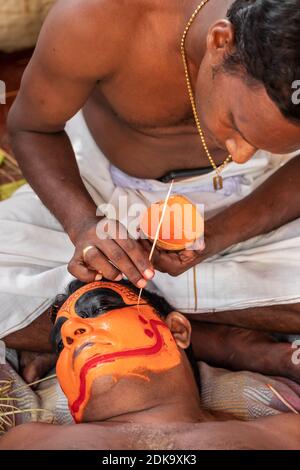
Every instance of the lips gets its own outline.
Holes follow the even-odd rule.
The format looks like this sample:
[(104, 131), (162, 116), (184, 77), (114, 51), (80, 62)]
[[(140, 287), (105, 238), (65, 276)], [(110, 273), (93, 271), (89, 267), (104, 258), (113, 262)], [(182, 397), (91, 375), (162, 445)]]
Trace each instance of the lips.
[(80, 355), (82, 351), (93, 346), (111, 346), (112, 344), (112, 343), (107, 341), (103, 342), (96, 341), (98, 342), (94, 343), (96, 342), (86, 342), (76, 348), (73, 354), (73, 365), (75, 360), (79, 355)]
[(73, 361), (77, 358), (80, 353), (85, 349), (95, 345), (95, 343), (93, 342), (88, 342), (84, 343), (80, 346), (75, 349), (73, 356)]
[[(80, 374), (80, 386), (78, 398), (74, 401), (70, 408), (72, 414), (76, 422), (78, 422), (76, 416), (85, 398), (86, 392), (86, 377), (89, 370), (93, 368), (102, 363), (113, 362), (120, 358), (140, 356), (142, 355), (146, 356), (150, 356), (158, 353), (162, 349), (164, 342), (164, 340), (157, 327), (160, 326), (163, 328), (167, 328), (166, 324), (160, 321), (154, 320), (150, 320), (150, 324), (155, 337), (155, 342), (151, 347), (138, 348), (134, 350), (128, 350), (116, 352), (108, 353), (103, 355), (97, 354), (87, 361), (82, 368)], [(90, 343), (85, 343), (86, 345)]]

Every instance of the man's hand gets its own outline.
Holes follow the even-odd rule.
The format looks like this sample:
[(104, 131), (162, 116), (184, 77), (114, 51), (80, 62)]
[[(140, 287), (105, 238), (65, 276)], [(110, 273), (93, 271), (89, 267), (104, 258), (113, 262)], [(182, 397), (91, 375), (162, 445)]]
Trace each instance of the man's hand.
[[(88, 219), (80, 228), (79, 235), (74, 239), (75, 249), (75, 253), (69, 264), (68, 268), (70, 273), (83, 282), (91, 282), (99, 280), (103, 277), (116, 281), (121, 280), (124, 274), (133, 284), (139, 288), (144, 288), (149, 280), (154, 276), (153, 266), (149, 261), (149, 255), (145, 249), (135, 240), (131, 238), (124, 226), (118, 222), (105, 219), (93, 218), (95, 219)], [(92, 248), (85, 250), (88, 246)]]
[(205, 260), (209, 256), (205, 249), (203, 243), (203, 249), (191, 250), (186, 250), (178, 252), (170, 252), (157, 248), (154, 252), (152, 260), (155, 269), (168, 274), (175, 277), (182, 274), (194, 266), (200, 263)]
[(160, 271), (168, 273), (173, 276), (178, 276), (192, 267), (232, 246), (260, 235), (266, 234), (300, 217), (300, 193), (299, 188), (300, 160), (299, 156), (292, 159), (269, 178), (248, 196), (223, 210), (205, 222), (205, 250), (187, 251), (176, 253), (170, 253), (156, 250), (153, 260), (154, 267)]
[[(166, 273), (172, 276), (177, 277), (194, 266), (200, 263), (212, 255), (202, 241), (197, 244), (193, 250), (185, 250), (177, 252), (167, 251), (157, 247), (154, 251), (152, 261), (154, 268), (161, 272)], [(152, 246), (148, 240), (141, 240), (141, 244), (149, 254)]]
[[(198, 240), (190, 249), (177, 252), (174, 252), (163, 250), (158, 247), (155, 250), (151, 261), (152, 261), (154, 268), (162, 272), (167, 273), (172, 276), (176, 277), (182, 274), (194, 266), (215, 255), (221, 251), (226, 247), (225, 245), (229, 246), (225, 240), (225, 237), (219, 237), (216, 230), (214, 228), (214, 218), (209, 221), (207, 221), (205, 229), (205, 240)], [(144, 249), (150, 252), (151, 248), (151, 243), (147, 240), (141, 240), (141, 244), (143, 245)]]

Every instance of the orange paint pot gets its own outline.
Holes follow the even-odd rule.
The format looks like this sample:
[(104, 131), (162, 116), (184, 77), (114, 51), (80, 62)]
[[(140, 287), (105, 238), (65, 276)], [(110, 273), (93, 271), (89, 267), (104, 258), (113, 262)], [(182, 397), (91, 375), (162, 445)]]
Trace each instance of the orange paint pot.
[[(199, 239), (204, 236), (204, 219), (195, 205), (187, 197), (180, 195), (171, 195), (168, 201), (164, 217), (161, 226), (157, 242), (157, 246), (168, 251), (178, 251), (186, 249), (190, 247)], [(143, 215), (141, 219), (140, 228), (145, 237), (154, 243), (165, 202), (160, 200), (159, 202), (153, 203)]]

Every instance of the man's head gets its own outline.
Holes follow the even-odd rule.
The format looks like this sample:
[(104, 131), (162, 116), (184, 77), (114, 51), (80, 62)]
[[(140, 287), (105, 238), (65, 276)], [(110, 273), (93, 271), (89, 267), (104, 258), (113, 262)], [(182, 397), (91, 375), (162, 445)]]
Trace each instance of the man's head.
[(259, 149), (282, 154), (300, 150), (300, 103), (296, 96), (296, 86), (300, 79), (300, 0), (235, 0), (227, 13), (227, 18), (218, 20), (211, 25), (208, 31), (205, 52), (197, 79), (196, 99), (200, 119), (207, 137), (220, 147), (227, 148), (237, 163), (244, 163)]
[(190, 366), (183, 351), (189, 347), (190, 342), (191, 328), (187, 318), (175, 311), (159, 296), (145, 292), (138, 307), (138, 296), (136, 291), (130, 284), (101, 281), (87, 285), (77, 282), (71, 284), (67, 295), (56, 302), (57, 315), (52, 337), (59, 353), (57, 368), (58, 379), (68, 399), (71, 411), (76, 421), (99, 421), (134, 412), (161, 404), (174, 393), (174, 387), (180, 385), (180, 395), (187, 385), (193, 386), (195, 382)]

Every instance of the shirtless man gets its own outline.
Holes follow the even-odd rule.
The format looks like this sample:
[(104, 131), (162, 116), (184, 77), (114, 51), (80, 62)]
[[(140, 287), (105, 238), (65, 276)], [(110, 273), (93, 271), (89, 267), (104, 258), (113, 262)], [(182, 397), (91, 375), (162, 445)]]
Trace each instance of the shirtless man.
[[(127, 174), (142, 179), (158, 179), (174, 170), (207, 168), (208, 161), (193, 119), (180, 50), (180, 42), (184, 30), (199, 0), (61, 0), (55, 4), (42, 30), (35, 53), (24, 75), (20, 92), (10, 113), (8, 122), (14, 150), (26, 178), (43, 203), (59, 222), (51, 220), (51, 239), (45, 231), (50, 215), (32, 192), (22, 206), (22, 196), (0, 206), (0, 220), (14, 224), (6, 235), (6, 222), (1, 229), (4, 255), (0, 262), (0, 293), (3, 316), (1, 334), (10, 346), (34, 350), (39, 347), (38, 338), (31, 334), (30, 323), (39, 322), (43, 334), (43, 313), (51, 295), (65, 286), (65, 276), (59, 268), (68, 262), (75, 245), (75, 252), (69, 264), (70, 274), (88, 283), (102, 276), (117, 281), (123, 274), (138, 287), (144, 287), (149, 279), (153, 279), (169, 301), (187, 284), (186, 279), (161, 276), (158, 271), (176, 276), (188, 274), (193, 265), (200, 269), (197, 281), (208, 303), (201, 303), (201, 310), (219, 310), (217, 314), (207, 319), (241, 326), (262, 329), (267, 317), (269, 330), (291, 333), (300, 333), (300, 305), (295, 280), (298, 262), (300, 199), (299, 185), (300, 159), (296, 157), (278, 168), (264, 183), (245, 192), (243, 199), (226, 199), (222, 207), (218, 203), (206, 224), (206, 250), (185, 252), (179, 254), (156, 251), (152, 265), (148, 260), (147, 246), (129, 238), (99, 239), (95, 231), (100, 218), (96, 213), (97, 201), (86, 188), (79, 173), (70, 139), (64, 129), (67, 121), (82, 108), (85, 122), (97, 145), (113, 165)], [(219, 166), (230, 153), (234, 162), (245, 163), (260, 149), (275, 154), (295, 153), (300, 147), (300, 108), (292, 100), (292, 87), (299, 71), (300, 1), (263, 0), (258, 2), (246, 0), (210, 0), (200, 11), (189, 31), (185, 47), (200, 122), (211, 154)], [(272, 238), (273, 260), (256, 262), (252, 247), (267, 251)], [(242, 259), (232, 259), (246, 240), (259, 236)], [(240, 294), (252, 290), (251, 281), (239, 282), (247, 275), (258, 280), (246, 303)], [(31, 223), (35, 230), (27, 236), (26, 250), (19, 244), (24, 242), (23, 232)], [(186, 312), (187, 296), (182, 295), (175, 306)], [(228, 258), (217, 255), (233, 245), (237, 246)], [(99, 175), (97, 191), (101, 196), (106, 186)], [(222, 298), (230, 300), (215, 307), (212, 302)], [(13, 316), (16, 296), (20, 299), (18, 312)], [(264, 284), (268, 294), (261, 290), (260, 278), (269, 280)], [(215, 284), (215, 268), (219, 268), (219, 284)], [(44, 236), (44, 245), (37, 256), (34, 250), (41, 245)], [(59, 249), (50, 241), (57, 236)], [(220, 271), (227, 258), (229, 263)], [(227, 169), (236, 167), (231, 162)], [(85, 255), (84, 250), (93, 246)]]
[(163, 299), (146, 292), (138, 306), (138, 292), (123, 284), (105, 281), (92, 283), (76, 289), (76, 282), (70, 288), (71, 295), (60, 300), (52, 337), (59, 353), (57, 373), (60, 384), (68, 399), (70, 409), (77, 424), (63, 426), (37, 423), (21, 425), (11, 430), (0, 439), (0, 449), (12, 450), (89, 449), (93, 450), (148, 449), (250, 449), (300, 449), (300, 416), (287, 414), (246, 423), (237, 421), (228, 416), (213, 415), (202, 410), (197, 383), (197, 367), (194, 371), (190, 363), (192, 351), (188, 351), (191, 333), (191, 325), (185, 317), (171, 308)]

